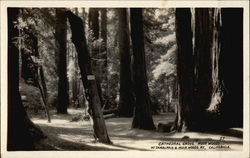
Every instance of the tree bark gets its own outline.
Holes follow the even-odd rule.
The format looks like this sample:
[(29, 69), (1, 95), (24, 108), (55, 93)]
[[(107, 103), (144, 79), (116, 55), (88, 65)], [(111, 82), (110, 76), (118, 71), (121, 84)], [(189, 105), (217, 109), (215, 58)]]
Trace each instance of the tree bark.
[(213, 9), (203, 8), (199, 8), (195, 9), (195, 21), (194, 50), (194, 57), (195, 65), (194, 69), (195, 73), (195, 85), (193, 111), (194, 114), (192, 114), (193, 120), (196, 120), (197, 124), (203, 125), (202, 124), (206, 118), (207, 119), (205, 114), (207, 109), (210, 104), (213, 89), (212, 74), (212, 61), (211, 56), (212, 36), (213, 31), (212, 28), (212, 20), (210, 17), (209, 12), (213, 11)]
[(119, 24), (119, 45), (120, 65), (120, 93), (118, 111), (118, 115), (121, 117), (132, 117), (134, 112), (134, 103), (133, 92), (130, 67), (131, 63), (130, 53), (129, 30), (129, 29), (127, 17), (127, 13), (126, 9), (118, 9), (117, 12), (118, 12)]
[(191, 20), (191, 14), (190, 9), (186, 8), (180, 8), (176, 9), (176, 38), (178, 47), (177, 52), (177, 69), (178, 85), (178, 89), (179, 101), (177, 109), (177, 114), (175, 122), (173, 129), (177, 130), (178, 131), (183, 131), (187, 130), (188, 127), (190, 127), (191, 121), (191, 114), (194, 101), (193, 99), (194, 79), (194, 63), (192, 47), (192, 43)]
[(134, 8), (130, 10), (131, 34), (133, 52), (134, 60), (134, 65), (133, 63), (134, 69), (134, 90), (136, 98), (135, 114), (134, 117), (132, 125), (133, 128), (146, 129), (150, 130), (155, 129), (155, 126), (153, 122), (151, 108), (151, 104), (148, 86), (147, 79), (146, 68), (145, 57), (144, 42), (143, 21), (142, 13), (142, 9)]
[(56, 50), (57, 52), (55, 53), (59, 56), (58, 71), (58, 77), (59, 75), (58, 84), (58, 100), (57, 111), (58, 113), (67, 114), (67, 109), (69, 102), (68, 88), (67, 71), (67, 64), (66, 55), (67, 57), (66, 41), (67, 27), (65, 9), (56, 9), (56, 29), (55, 36), (57, 49)]
[(228, 127), (243, 127), (243, 8), (226, 8), (221, 10), (222, 23), (221, 32), (221, 41), (222, 39), (221, 47), (221, 51), (219, 59), (219, 77), (223, 86), (224, 92), (220, 108), (223, 119), (223, 123)]
[(72, 32), (72, 41), (74, 44), (76, 48), (78, 55), (78, 62), (81, 74), (82, 80), (85, 90), (85, 95), (89, 102), (89, 106), (92, 114), (94, 124), (93, 125), (95, 137), (101, 142), (105, 143), (110, 144), (111, 142), (108, 135), (105, 123), (101, 109), (101, 104), (100, 97), (98, 93), (97, 84), (93, 74), (92, 71), (90, 58), (87, 44), (84, 29), (84, 25), (82, 20), (71, 12), (69, 10), (67, 13)]
[(21, 98), (19, 91), (19, 52), (17, 48), (14, 43), (16, 37), (18, 37), (18, 29), (14, 26), (13, 21), (17, 21), (17, 17), (20, 9), (14, 8), (8, 8), (7, 12), (8, 16), (8, 83), (9, 81), (8, 88), (8, 122), (7, 145), (7, 151), (20, 150), (35, 150), (34, 141), (45, 137), (41, 130), (36, 126), (31, 121), (27, 115), (27, 114), (22, 103)]
[[(179, 91), (179, 103), (177, 115), (174, 128), (179, 131), (188, 130), (212, 130), (231, 127), (234, 126), (242, 126), (243, 102), (243, 64), (242, 66), (243, 58), (243, 48), (242, 44), (243, 38), (243, 22), (242, 9), (222, 10), (222, 15), (219, 9), (206, 9), (195, 9), (194, 18), (191, 20), (191, 15), (189, 9), (176, 9), (176, 33), (178, 49), (178, 61), (177, 68)], [(194, 31), (194, 49), (192, 53), (192, 28)], [(231, 19), (232, 15), (237, 16), (237, 21), (232, 22)], [(231, 71), (232, 69), (236, 70), (233, 76)], [(191, 21), (196, 25), (191, 27)], [(233, 106), (237, 104), (237, 107)]]

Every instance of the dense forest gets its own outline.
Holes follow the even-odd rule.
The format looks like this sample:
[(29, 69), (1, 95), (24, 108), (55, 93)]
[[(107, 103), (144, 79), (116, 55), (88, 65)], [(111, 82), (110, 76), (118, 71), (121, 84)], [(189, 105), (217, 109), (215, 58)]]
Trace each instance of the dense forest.
[(230, 148), (234, 150), (242, 148), (243, 111), (243, 9), (239, 8), (77, 8), (8, 8), (8, 136), (7, 149), (11, 151), (16, 150), (151, 150), (150, 146), (145, 148), (140, 143), (151, 145), (158, 141), (185, 141), (190, 140), (198, 142), (208, 137), (212, 139), (227, 136)]

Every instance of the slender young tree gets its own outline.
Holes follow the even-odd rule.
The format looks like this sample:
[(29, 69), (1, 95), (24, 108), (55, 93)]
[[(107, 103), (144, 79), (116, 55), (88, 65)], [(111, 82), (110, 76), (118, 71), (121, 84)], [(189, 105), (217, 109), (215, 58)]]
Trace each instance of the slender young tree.
[(146, 129), (150, 130), (155, 129), (155, 126), (153, 122), (151, 108), (151, 104), (148, 86), (147, 79), (146, 69), (145, 56), (144, 40), (143, 23), (142, 9), (136, 8), (132, 8), (134, 9), (130, 9), (131, 34), (133, 53), (134, 61), (133, 66), (134, 74), (134, 90), (136, 99), (135, 108), (135, 113), (132, 125), (133, 128)]
[(129, 30), (128, 22), (127, 17), (127, 9), (123, 8), (117, 10), (119, 22), (119, 45), (120, 65), (120, 95), (119, 100), (118, 115), (122, 117), (132, 117), (134, 112), (134, 103), (133, 92), (130, 67), (131, 63), (130, 53)]
[(72, 41), (74, 44), (76, 48), (78, 58), (78, 62), (80, 70), (82, 82), (85, 90), (85, 96), (89, 103), (89, 107), (92, 115), (94, 124), (93, 123), (94, 134), (97, 139), (101, 142), (110, 144), (111, 142), (109, 138), (105, 123), (102, 112), (101, 108), (101, 104), (100, 97), (98, 92), (97, 85), (96, 81), (92, 72), (90, 57), (88, 48), (85, 35), (84, 24), (82, 20), (77, 16), (72, 13), (73, 12), (68, 11), (67, 14), (71, 28), (72, 32)]
[(67, 71), (67, 59), (66, 61), (67, 54), (66, 41), (67, 27), (66, 14), (65, 9), (59, 8), (57, 9), (56, 10), (56, 24), (55, 35), (57, 50), (56, 48), (56, 53), (59, 57), (58, 62), (58, 77), (59, 75), (58, 84), (58, 99), (57, 112), (60, 113), (65, 114), (67, 113), (67, 109), (69, 102), (68, 88)]

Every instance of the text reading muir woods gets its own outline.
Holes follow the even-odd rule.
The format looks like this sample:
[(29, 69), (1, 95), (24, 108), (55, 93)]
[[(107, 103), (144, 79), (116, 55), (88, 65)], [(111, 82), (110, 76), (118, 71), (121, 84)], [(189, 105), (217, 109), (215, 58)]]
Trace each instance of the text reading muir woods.
[(151, 146), (151, 149), (154, 150), (160, 149), (173, 150), (229, 150), (231, 149), (229, 144), (222, 140), (213, 140), (195, 141), (186, 140), (181, 142), (179, 141), (165, 141), (157, 142), (159, 143), (155, 146)]

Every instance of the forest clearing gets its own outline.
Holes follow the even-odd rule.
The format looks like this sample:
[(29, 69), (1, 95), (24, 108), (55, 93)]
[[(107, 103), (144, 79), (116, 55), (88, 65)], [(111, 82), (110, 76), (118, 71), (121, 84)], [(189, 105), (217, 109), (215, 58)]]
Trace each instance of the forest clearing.
[(243, 147), (243, 21), (243, 8), (238, 8), (7, 8), (8, 18), (8, 118), (7, 151), (45, 151), (49, 150), (70, 151), (96, 150), (101, 151), (113, 150), (122, 151), (132, 150), (147, 151), (157, 150), (168, 151), (182, 150), (201, 151), (241, 151)]

